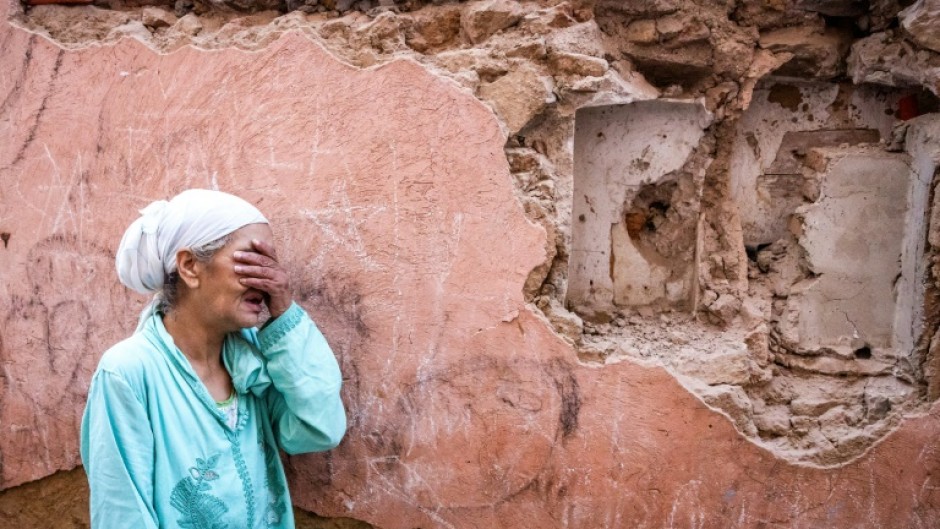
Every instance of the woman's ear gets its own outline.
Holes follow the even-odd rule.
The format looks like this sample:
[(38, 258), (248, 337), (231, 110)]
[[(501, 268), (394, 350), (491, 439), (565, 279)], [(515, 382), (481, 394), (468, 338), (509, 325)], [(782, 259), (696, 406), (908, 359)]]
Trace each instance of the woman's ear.
[(184, 282), (189, 289), (193, 289), (198, 288), (200, 281), (200, 277), (202, 270), (202, 263), (198, 261), (189, 249), (181, 249), (176, 254), (177, 269), (180, 279)]

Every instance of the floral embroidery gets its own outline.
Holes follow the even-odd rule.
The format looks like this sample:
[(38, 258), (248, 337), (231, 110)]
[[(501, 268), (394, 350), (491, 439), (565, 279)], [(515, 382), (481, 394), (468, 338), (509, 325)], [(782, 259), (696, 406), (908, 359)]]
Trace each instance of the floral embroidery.
[(246, 516), (247, 520), (246, 527), (254, 527), (255, 505), (255, 496), (254, 491), (247, 466), (243, 455), (241, 449), (240, 441), (235, 432), (226, 432), (232, 447), (232, 453), (235, 466), (242, 483), (242, 489), (246, 506)]
[(177, 521), (183, 529), (226, 529), (226, 525), (221, 518), (229, 510), (222, 501), (207, 492), (213, 487), (210, 482), (219, 479), (218, 473), (213, 470), (218, 462), (219, 454), (215, 454), (206, 460), (197, 457), (197, 464), (189, 469), (190, 475), (179, 481), (171, 493), (170, 504), (184, 516)]
[(286, 506), (283, 498), (285, 491), (277, 472), (277, 461), (278, 455), (265, 440), (264, 431), (259, 420), (258, 431), (259, 444), (264, 456), (266, 469), (265, 482), (265, 488), (268, 494), (268, 503), (265, 512), (265, 523), (268, 528), (276, 527), (281, 521), (283, 516), (286, 512)]

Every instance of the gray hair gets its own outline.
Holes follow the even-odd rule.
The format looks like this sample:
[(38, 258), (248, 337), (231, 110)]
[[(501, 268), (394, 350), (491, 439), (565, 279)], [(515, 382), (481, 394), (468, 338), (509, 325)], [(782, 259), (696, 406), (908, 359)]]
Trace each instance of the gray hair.
[[(178, 301), (180, 292), (179, 293), (180, 278), (178, 270), (175, 270), (167, 275), (159, 295), (159, 301), (158, 310), (166, 314), (175, 306)], [(204, 263), (210, 261), (216, 253), (224, 247), (229, 242), (231, 233), (219, 238), (201, 245), (189, 248), (190, 251), (196, 260)]]

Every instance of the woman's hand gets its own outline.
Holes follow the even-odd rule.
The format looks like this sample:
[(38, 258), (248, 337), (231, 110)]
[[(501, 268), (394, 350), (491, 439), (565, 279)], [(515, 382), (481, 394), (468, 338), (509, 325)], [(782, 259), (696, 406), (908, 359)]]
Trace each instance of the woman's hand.
[(254, 251), (234, 251), (233, 258), (237, 263), (234, 268), (235, 273), (245, 276), (239, 280), (242, 285), (260, 290), (266, 294), (266, 301), (272, 318), (276, 318), (288, 310), (292, 302), (288, 273), (278, 262), (274, 247), (266, 242), (255, 239), (251, 241)]

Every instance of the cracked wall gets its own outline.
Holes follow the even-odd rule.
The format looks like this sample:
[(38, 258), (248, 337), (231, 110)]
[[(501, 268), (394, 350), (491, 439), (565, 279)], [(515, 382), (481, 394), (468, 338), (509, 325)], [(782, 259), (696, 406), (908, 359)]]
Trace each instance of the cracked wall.
[[(938, 365), (935, 176), (940, 141), (935, 116), (907, 119), (937, 111), (936, 47), (929, 4), (810, 2), (753, 3), (576, 1), (338, 2), (308, 0), (304, 3), (103, 2), (83, 7), (2, 5), (0, 29), (7, 75), (0, 78), (0, 214), (3, 304), (0, 446), (3, 498), (13, 497), (15, 486), (77, 465), (74, 431), (89, 373), (104, 347), (129, 331), (137, 298), (117, 288), (102, 298), (98, 284), (114, 285), (108, 249), (132, 210), (151, 199), (191, 185), (215, 185), (255, 199), (280, 227), (300, 302), (315, 316), (342, 361), (351, 432), (337, 451), (288, 460), (295, 502), (322, 515), (357, 519), (381, 527), (539, 527), (785, 526), (933, 527), (940, 516), (936, 497)], [(834, 303), (862, 324), (825, 323)], [(841, 303), (846, 287), (861, 284), (866, 303)], [(86, 134), (61, 134), (61, 123), (76, 123)], [(78, 331), (61, 323), (84, 317), (90, 324)], [(45, 522), (15, 517), (21, 527)]]

